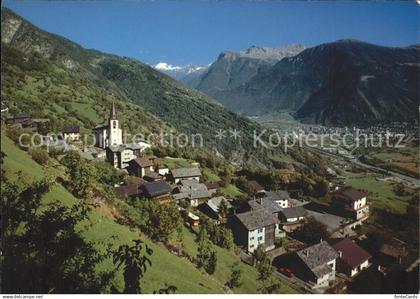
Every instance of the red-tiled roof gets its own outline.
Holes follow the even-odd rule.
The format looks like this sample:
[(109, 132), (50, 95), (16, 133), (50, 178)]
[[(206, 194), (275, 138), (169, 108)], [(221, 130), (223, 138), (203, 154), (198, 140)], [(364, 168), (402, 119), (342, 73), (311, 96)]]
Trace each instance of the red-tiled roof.
[(350, 267), (355, 268), (360, 265), (371, 257), (371, 255), (352, 241), (349, 239), (344, 239), (333, 245), (333, 247), (337, 252), (342, 254), (341, 259), (343, 261), (350, 266)]

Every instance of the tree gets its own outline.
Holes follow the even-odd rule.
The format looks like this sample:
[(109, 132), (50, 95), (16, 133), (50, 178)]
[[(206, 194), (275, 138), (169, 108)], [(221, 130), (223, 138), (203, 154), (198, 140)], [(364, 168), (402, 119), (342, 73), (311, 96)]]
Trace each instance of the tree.
[(266, 259), (266, 253), (263, 245), (261, 244), (260, 244), (253, 253), (253, 256), (254, 260), (257, 264), (261, 262)]
[(48, 154), (45, 150), (38, 148), (30, 148), (29, 153), (33, 160), (37, 162), (38, 164), (43, 165), (47, 162), (49, 158)]
[(231, 266), (231, 274), (229, 279), (226, 283), (227, 286), (232, 289), (238, 287), (242, 285), (241, 278), (242, 273), (240, 269), (239, 268), (239, 264), (240, 263), (236, 262)]
[(330, 236), (325, 225), (314, 218), (312, 217), (308, 217), (304, 224), (300, 227), (293, 233), (293, 237), (299, 240), (308, 244), (314, 244), (318, 243), (322, 239), (326, 239)]
[(271, 276), (267, 280), (263, 282), (263, 286), (259, 289), (264, 294), (272, 294), (278, 292), (281, 286), (279, 280)]
[(216, 251), (212, 250), (210, 253), (208, 264), (208, 267), (205, 269), (208, 274), (212, 275), (215, 271), (217, 264), (217, 256)]
[(94, 163), (94, 165), (98, 174), (98, 178), (99, 182), (100, 182), (107, 185), (113, 185), (118, 183), (122, 181), (124, 177), (124, 173), (116, 169), (110, 164), (104, 161), (98, 161)]
[(93, 191), (95, 188), (95, 184), (97, 181), (98, 173), (93, 165), (85, 160), (83, 160), (77, 152), (71, 150), (62, 160), (62, 164), (67, 167), (67, 172), (70, 178), (70, 184), (69, 184), (73, 194), (78, 197), (83, 199), (93, 197)]
[(393, 190), (396, 195), (403, 196), (407, 193), (405, 191), (404, 184), (401, 182), (397, 183), (393, 188)]
[(240, 176), (236, 181), (236, 183), (237, 187), (245, 192), (250, 196), (251, 196), (255, 195), (256, 191), (255, 187), (243, 176)]
[(230, 249), (234, 247), (234, 239), (233, 234), (231, 230), (225, 227), (221, 227), (220, 230), (220, 236), (217, 245), (218, 245), (223, 248), (228, 249)]
[(53, 201), (49, 205), (39, 209), (43, 195), (49, 191), (53, 183), (48, 178), (33, 183), (29, 186), (24, 183), (19, 186), (2, 178), (2, 205), (4, 209), (4, 256), (2, 272), (4, 274), (2, 284), (3, 291), (10, 293), (22, 292), (27, 293), (97, 293), (106, 292), (114, 275), (112, 271), (97, 271), (97, 265), (103, 262), (107, 255), (97, 251), (92, 243), (88, 242), (82, 238), (77, 224), (83, 221), (89, 224), (88, 217), (89, 209), (80, 204), (70, 207), (61, 205), (60, 201)]
[(134, 246), (124, 245), (119, 246), (118, 250), (113, 253), (113, 261), (119, 269), (123, 265), (123, 273), (125, 285), (124, 289), (124, 293), (131, 294), (142, 294), (141, 280), (148, 268), (152, 266), (149, 256), (151, 256), (153, 252), (151, 249), (140, 240), (134, 240)]
[(265, 259), (258, 264), (257, 269), (259, 273), (259, 275), (258, 279), (264, 281), (266, 281), (270, 276), (273, 272), (273, 270), (269, 261), (266, 257)]
[(224, 198), (220, 203), (218, 207), (218, 212), (221, 216), (222, 218), (226, 218), (228, 215), (229, 211), (228, 206)]
[(217, 262), (217, 258), (216, 253), (212, 248), (208, 238), (207, 233), (205, 226), (206, 225), (202, 225), (200, 229), (198, 240), (198, 253), (197, 257), (198, 261), (198, 267), (202, 268), (210, 275), (214, 273), (216, 266)]
[(314, 187), (314, 196), (317, 197), (321, 197), (325, 196), (328, 192), (329, 189), (328, 182), (327, 182), (324, 180), (321, 180), (317, 181)]
[(146, 229), (150, 234), (151, 238), (158, 241), (167, 242), (170, 236), (181, 224), (181, 216), (179, 211), (177, 207), (174, 203), (163, 204), (163, 205), (152, 203), (150, 209), (149, 218), (149, 224)]

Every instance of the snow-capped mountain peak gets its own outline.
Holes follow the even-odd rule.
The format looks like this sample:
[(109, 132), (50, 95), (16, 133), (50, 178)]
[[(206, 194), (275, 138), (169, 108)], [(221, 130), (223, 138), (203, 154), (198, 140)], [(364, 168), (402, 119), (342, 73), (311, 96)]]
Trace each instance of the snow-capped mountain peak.
[(165, 62), (160, 62), (155, 65), (152, 67), (178, 80), (182, 80), (185, 76), (190, 75), (196, 73), (202, 73), (209, 66), (199, 66), (190, 64), (183, 66), (175, 66)]
[(163, 62), (159, 62), (159, 63), (153, 66), (156, 69), (162, 71), (173, 71), (180, 70), (183, 68), (179, 66), (174, 66), (170, 64)]

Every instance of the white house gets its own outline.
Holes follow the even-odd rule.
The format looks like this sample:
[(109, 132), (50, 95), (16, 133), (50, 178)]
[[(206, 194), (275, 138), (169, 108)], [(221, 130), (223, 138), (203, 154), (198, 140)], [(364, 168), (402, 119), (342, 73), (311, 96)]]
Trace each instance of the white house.
[(348, 275), (348, 276), (353, 277), (362, 271), (370, 266), (369, 260), (371, 257), (371, 255), (351, 240), (349, 239), (344, 239), (331, 246), (336, 250), (339, 255), (337, 262), (337, 270)]
[(69, 141), (76, 141), (80, 139), (80, 130), (79, 126), (72, 125), (64, 128), (62, 134), (63, 132), (63, 136), (64, 140)]
[(276, 221), (271, 212), (265, 209), (260, 209), (234, 215), (228, 221), (234, 235), (235, 241), (238, 245), (244, 246), (248, 252), (252, 253), (260, 244), (267, 251), (275, 248), (274, 242), (275, 238), (275, 233)]
[(321, 240), (321, 242), (306, 248), (298, 251), (295, 253), (297, 258), (291, 266), (297, 276), (301, 279), (307, 282), (315, 289), (328, 287), (330, 282), (335, 279), (336, 265), (336, 261), (339, 256), (337, 252), (326, 242)]
[(335, 211), (346, 217), (351, 218), (360, 222), (361, 222), (367, 219), (369, 215), (369, 207), (367, 201), (366, 193), (360, 191), (351, 187), (345, 187), (333, 193), (331, 204)]

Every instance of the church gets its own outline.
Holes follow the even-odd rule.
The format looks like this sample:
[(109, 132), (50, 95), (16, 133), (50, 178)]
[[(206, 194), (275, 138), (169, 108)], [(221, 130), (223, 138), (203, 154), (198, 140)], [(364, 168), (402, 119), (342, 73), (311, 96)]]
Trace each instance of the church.
[(109, 120), (108, 121), (93, 128), (93, 134), (95, 138), (95, 146), (102, 148), (105, 148), (111, 146), (117, 146), (122, 144), (122, 129), (119, 128), (119, 122), (117, 118), (117, 115), (114, 103), (113, 102)]

